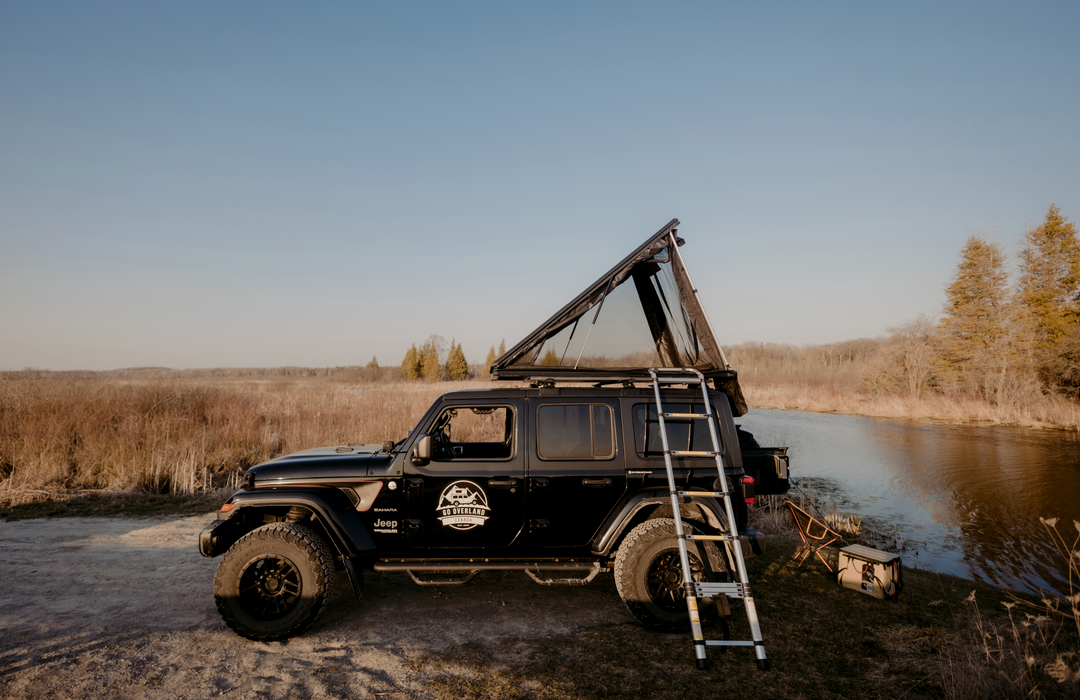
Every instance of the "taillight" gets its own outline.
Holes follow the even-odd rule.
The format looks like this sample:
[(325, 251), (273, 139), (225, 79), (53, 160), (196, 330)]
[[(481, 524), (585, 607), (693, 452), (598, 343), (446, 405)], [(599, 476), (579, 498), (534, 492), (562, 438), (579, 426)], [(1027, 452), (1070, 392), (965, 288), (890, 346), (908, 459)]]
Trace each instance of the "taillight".
[(223, 512), (228, 512), (232, 510), (235, 504), (231, 502), (227, 502), (221, 506), (220, 511)]
[(744, 486), (745, 503), (751, 505), (755, 503), (756, 499), (755, 479), (750, 476), (742, 476), (742, 482)]

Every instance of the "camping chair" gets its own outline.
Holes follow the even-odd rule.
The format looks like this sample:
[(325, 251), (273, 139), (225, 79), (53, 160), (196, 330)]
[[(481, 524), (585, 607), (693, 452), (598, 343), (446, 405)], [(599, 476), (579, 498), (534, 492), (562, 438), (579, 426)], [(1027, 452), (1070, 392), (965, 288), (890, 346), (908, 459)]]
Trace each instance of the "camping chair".
[(840, 534), (834, 531), (824, 522), (812, 516), (801, 508), (794, 504), (790, 499), (786, 503), (791, 512), (797, 528), (804, 545), (793, 555), (793, 559), (799, 559), (799, 567), (812, 552), (823, 563), (829, 572), (833, 572), (832, 568), (820, 553), (821, 549), (842, 538)]

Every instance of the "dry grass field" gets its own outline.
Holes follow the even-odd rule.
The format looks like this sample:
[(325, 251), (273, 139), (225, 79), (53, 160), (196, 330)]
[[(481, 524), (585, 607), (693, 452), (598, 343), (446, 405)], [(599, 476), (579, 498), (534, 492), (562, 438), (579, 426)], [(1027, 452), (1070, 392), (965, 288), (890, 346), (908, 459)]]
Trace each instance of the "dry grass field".
[(230, 486), (247, 467), (279, 455), (318, 446), (349, 443), (367, 444), (405, 437), (434, 399), (444, 392), (466, 387), (490, 386), (490, 382), (391, 383), (362, 370), (335, 373), (289, 370), (258, 372), (179, 372), (161, 371), (86, 373), (7, 372), (0, 381), (0, 504), (10, 505), (96, 491), (133, 491), (155, 494), (191, 494)]
[[(338, 370), (285, 368), (270, 370), (125, 370), (110, 372), (55, 372), (29, 371), (0, 373), (0, 507), (103, 493), (169, 494), (179, 496), (212, 492), (233, 486), (245, 468), (282, 454), (320, 446), (351, 443), (367, 444), (404, 438), (437, 396), (456, 389), (491, 387), (486, 379), (466, 382), (404, 382), (397, 379), (396, 368)], [(918, 418), (1080, 429), (1080, 404), (1054, 395), (1022, 405), (1000, 406), (971, 397), (951, 395), (906, 396), (874, 395), (861, 390), (851, 371), (809, 376), (801, 372), (775, 375), (743, 374), (744, 391), (751, 406), (889, 417)]]

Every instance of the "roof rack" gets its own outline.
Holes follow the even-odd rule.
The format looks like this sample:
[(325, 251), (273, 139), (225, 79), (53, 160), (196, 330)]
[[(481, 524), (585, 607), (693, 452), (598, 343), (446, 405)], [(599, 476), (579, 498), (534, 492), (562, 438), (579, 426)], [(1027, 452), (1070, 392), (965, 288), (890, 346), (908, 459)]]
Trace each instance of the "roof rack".
[[(507, 379), (511, 378), (527, 382), (534, 386), (553, 387), (562, 384), (591, 384), (596, 387), (619, 384), (626, 386), (639, 384), (652, 385), (652, 380), (646, 368), (643, 374), (635, 372), (613, 373), (593, 373), (589, 374), (572, 371), (554, 371), (543, 373), (531, 373), (523, 372), (517, 376), (510, 377), (504, 374), (500, 379)], [(705, 379), (712, 379), (715, 386), (720, 390), (729, 383), (737, 381), (737, 373), (733, 370), (703, 373)], [(697, 384), (696, 380), (691, 382), (687, 382)]]

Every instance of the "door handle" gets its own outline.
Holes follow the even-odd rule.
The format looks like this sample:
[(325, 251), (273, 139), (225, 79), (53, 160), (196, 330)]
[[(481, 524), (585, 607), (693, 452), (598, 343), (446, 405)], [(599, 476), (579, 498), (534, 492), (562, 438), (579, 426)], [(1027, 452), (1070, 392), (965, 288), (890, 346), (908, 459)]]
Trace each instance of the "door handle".
[(517, 478), (492, 478), (487, 482), (489, 486), (499, 488), (513, 487), (517, 485)]
[(603, 478), (596, 479), (584, 478), (582, 481), (583, 486), (598, 487), (610, 486), (612, 483), (611, 478)]

